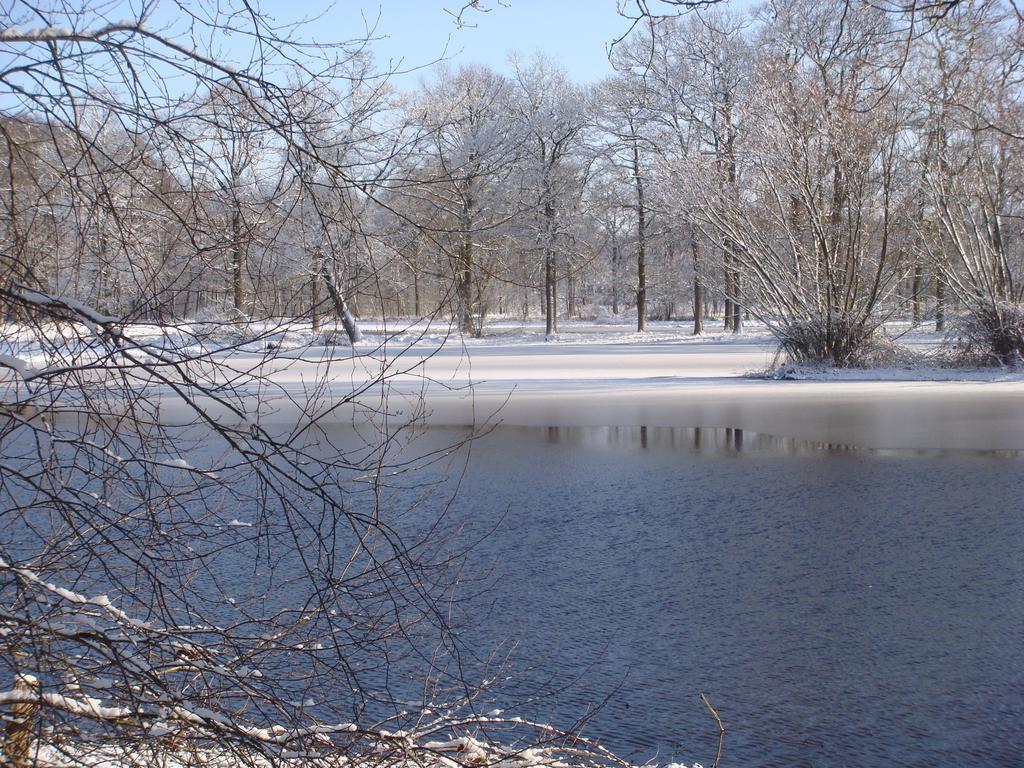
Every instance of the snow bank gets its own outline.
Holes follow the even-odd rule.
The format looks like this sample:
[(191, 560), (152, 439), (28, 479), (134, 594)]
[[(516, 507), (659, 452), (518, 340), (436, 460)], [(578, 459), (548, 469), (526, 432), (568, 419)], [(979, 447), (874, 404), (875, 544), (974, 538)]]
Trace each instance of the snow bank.
[[(49, 668), (37, 676), (22, 671), (11, 690), (0, 691), (0, 709), (16, 705), (38, 705), (39, 712), (20, 710), (33, 733), (46, 733), (34, 743), (38, 766), (126, 768), (159, 762), (164, 766), (189, 766), (197, 764), (235, 766), (307, 765), (328, 768), (466, 768), (485, 765), (502, 768), (631, 768), (597, 743), (542, 723), (497, 714), (477, 715), (461, 704), (440, 714), (431, 711), (405, 712), (393, 720), (370, 724), (318, 722), (306, 717), (275, 723), (268, 711), (217, 709), (217, 698), (192, 700), (191, 683), (183, 690), (151, 685), (153, 670), (143, 651), (132, 663), (120, 659), (116, 674), (124, 675), (121, 683), (102, 676), (88, 696), (80, 680), (69, 681)], [(163, 671), (191, 680), (194, 673), (240, 675), (244, 672), (213, 664), (201, 649), (186, 639), (190, 628), (159, 627), (132, 619), (103, 595), (92, 597), (48, 582), (32, 570), (0, 560), (0, 567), (40, 593), (35, 600), (51, 609), (38, 628), (58, 638), (74, 636), (85, 626), (91, 637), (147, 649), (147, 637), (173, 653), (174, 663)], [(508, 737), (510, 746), (484, 735), (501, 734)], [(409, 730), (393, 730), (396, 722), (410, 723)]]
[[(380, 414), (385, 402), (391, 416), (440, 427), (500, 422), (524, 426), (623, 426), (732, 427), (820, 442), (852, 444), (867, 448), (1024, 450), (1023, 374), (1009, 369), (962, 369), (940, 366), (931, 355), (942, 341), (942, 334), (895, 325), (889, 329), (919, 363), (879, 369), (835, 369), (785, 365), (769, 377), (764, 372), (774, 364), (776, 344), (764, 328), (750, 324), (742, 334), (711, 333), (694, 338), (687, 322), (652, 322), (645, 334), (637, 334), (629, 324), (601, 325), (584, 321), (562, 321), (560, 335), (547, 341), (542, 324), (506, 320), (489, 324), (484, 339), (461, 338), (444, 322), (363, 322), (364, 338), (356, 347), (323, 347), (309, 324), (263, 323), (257, 330), (257, 341), (233, 350), (208, 346), (188, 326), (131, 325), (125, 333), (154, 356), (188, 361), (193, 376), (232, 375), (231, 396), (244, 399), (249, 386), (263, 424), (291, 424), (304, 417), (311, 392), (328, 415), (327, 421), (349, 424)], [(22, 386), (21, 369), (31, 377), (53, 364), (53, 352), (29, 349), (33, 340), (10, 326), (0, 329), (0, 352), (18, 360), (10, 367), (0, 366), (0, 384)], [(189, 416), (172, 395), (160, 406), (166, 418)], [(86, 361), (95, 350), (67, 347), (65, 352)]]
[(925, 364), (919, 365), (891, 366), (868, 368), (837, 368), (829, 366), (797, 365), (787, 364), (762, 374), (754, 374), (753, 378), (763, 378), (780, 381), (889, 382), (1009, 382), (1024, 383), (1024, 370), (1004, 367), (972, 368), (953, 368)]
[[(406, 754), (389, 754), (390, 750), (382, 750), (378, 756), (349, 757), (337, 754), (314, 755), (306, 754), (285, 754), (271, 758), (255, 752), (209, 748), (176, 749), (172, 747), (161, 749), (155, 742), (142, 750), (112, 745), (91, 745), (87, 747), (54, 742), (33, 744), (32, 755), (39, 768), (151, 768), (193, 768), (197, 765), (213, 768), (270, 768), (275, 765), (289, 764), (298, 768), (440, 768), (468, 768), (474, 766), (493, 768), (580, 768), (594, 763), (586, 761), (573, 762), (571, 748), (562, 749), (538, 747), (520, 749), (500, 746), (469, 736), (464, 736), (441, 741), (429, 741), (419, 746), (411, 746)], [(662, 768), (703, 768), (699, 762), (691, 764), (672, 762)], [(635, 768), (627, 763), (611, 759), (617, 768)], [(659, 768), (659, 764), (647, 763), (641, 768)], [(154, 739), (167, 735), (154, 730), (152, 734)]]

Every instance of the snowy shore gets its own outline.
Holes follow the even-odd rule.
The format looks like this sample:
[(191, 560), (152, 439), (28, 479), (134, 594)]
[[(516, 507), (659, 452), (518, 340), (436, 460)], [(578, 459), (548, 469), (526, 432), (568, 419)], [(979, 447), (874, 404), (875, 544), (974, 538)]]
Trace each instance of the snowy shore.
[[(540, 323), (494, 322), (482, 339), (461, 337), (445, 326), (396, 322), (363, 324), (364, 338), (353, 348), (346, 345), (324, 346), (307, 325), (259, 329), (254, 340), (227, 352), (214, 341), (199, 341), (191, 327), (134, 326), (133, 337), (157, 348), (184, 350), (198, 360), (221, 356), (232, 370), (265, 374), (259, 397), (267, 402), (274, 417), (286, 421), (312, 387), (324, 403), (350, 398), (359, 406), (379, 411), (385, 401), (391, 418), (415, 420), (438, 427), (498, 423), (527, 426), (623, 426), (732, 427), (815, 441), (871, 448), (994, 450), (1024, 450), (1024, 372), (1000, 368), (976, 369), (948, 368), (928, 361), (943, 339), (939, 333), (894, 327), (888, 330), (918, 358), (913, 365), (875, 369), (777, 368), (771, 378), (763, 373), (777, 364), (774, 341), (763, 327), (751, 326), (738, 336), (714, 330), (696, 338), (685, 322), (652, 322), (642, 335), (629, 326), (563, 321), (558, 337), (546, 338)], [(9, 343), (2, 352), (28, 371), (47, 364), (36, 350)]]
[[(528, 426), (619, 426), (734, 427), (813, 441), (881, 449), (1024, 450), (1024, 372), (998, 368), (978, 369), (947, 368), (928, 361), (943, 339), (939, 333), (889, 329), (920, 361), (912, 365), (871, 369), (791, 368), (780, 379), (763, 375), (776, 363), (775, 343), (769, 333), (756, 326), (737, 336), (714, 331), (694, 338), (687, 323), (654, 323), (646, 334), (636, 334), (632, 328), (565, 322), (557, 339), (546, 340), (541, 327), (497, 323), (483, 339), (450, 338), (443, 345), (429, 335), (405, 348), (411, 337), (400, 333), (386, 348), (374, 345), (381, 331), (371, 327), (359, 356), (331, 359), (332, 374), (352, 387), (387, 370), (390, 405), (402, 416), (422, 410), (425, 422), (436, 427), (491, 423)], [(274, 374), (274, 380), (289, 390), (310, 379), (319, 353), (311, 348)]]

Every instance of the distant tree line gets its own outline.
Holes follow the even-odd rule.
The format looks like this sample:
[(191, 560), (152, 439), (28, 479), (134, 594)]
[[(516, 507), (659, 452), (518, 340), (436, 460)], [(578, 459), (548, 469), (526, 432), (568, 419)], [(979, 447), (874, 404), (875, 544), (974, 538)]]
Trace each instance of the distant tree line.
[[(63, 39), (33, 41), (40, 54), (31, 67), (7, 73), (0, 136), (0, 223), (6, 275), (127, 319), (162, 321), (235, 312), (240, 317), (310, 317), (315, 327), (334, 315), (422, 317), (442, 312), (465, 333), (482, 334), (488, 317), (545, 317), (548, 334), (557, 332), (559, 319), (628, 312), (642, 331), (647, 319), (686, 319), (697, 333), (713, 322), (737, 332), (748, 317), (765, 321), (794, 355), (851, 362), (888, 319), (900, 318), (945, 329), (954, 317), (1006, 362), (1019, 352), (1012, 327), (1020, 320), (1024, 22), (1014, 3), (998, 0), (917, 7), (831, 0), (787, 0), (741, 14), (722, 4), (626, 4), (632, 31), (611, 48), (616, 75), (594, 85), (578, 86), (546, 55), (514, 60), (509, 77), (483, 66), (438, 67), (419, 90), (399, 91), (374, 70), (366, 44), (342, 51), (327, 79), (302, 66), (285, 67), (274, 88), (255, 88), (223, 67), (189, 93), (168, 93), (153, 126), (97, 88), (69, 114), (59, 104), (63, 79), (47, 53)], [(171, 64), (157, 64), (139, 77), (159, 78)], [(9, 31), (0, 46), (19, 45)]]

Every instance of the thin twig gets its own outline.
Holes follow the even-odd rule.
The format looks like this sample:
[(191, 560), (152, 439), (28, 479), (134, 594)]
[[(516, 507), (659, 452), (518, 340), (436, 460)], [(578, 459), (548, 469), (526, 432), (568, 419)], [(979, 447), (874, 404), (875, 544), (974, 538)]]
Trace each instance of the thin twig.
[(701, 699), (715, 720), (719, 730), (719, 737), (716, 755), (713, 763), (712, 768), (718, 768), (722, 752), (724, 740), (725, 729), (720, 717), (703, 692), (699, 694)]

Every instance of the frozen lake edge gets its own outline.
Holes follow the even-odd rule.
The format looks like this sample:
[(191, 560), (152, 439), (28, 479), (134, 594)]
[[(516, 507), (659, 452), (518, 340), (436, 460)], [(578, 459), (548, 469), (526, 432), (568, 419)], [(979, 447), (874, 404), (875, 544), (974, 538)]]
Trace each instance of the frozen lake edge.
[[(874, 449), (945, 450), (1024, 450), (1024, 372), (1005, 369), (964, 369), (929, 366), (928, 353), (940, 346), (941, 334), (897, 327), (889, 331), (925, 362), (921, 365), (870, 369), (795, 368), (785, 371), (784, 381), (763, 374), (777, 363), (774, 341), (764, 328), (751, 327), (739, 335), (712, 332), (695, 338), (686, 322), (652, 322), (648, 331), (639, 335), (626, 325), (608, 326), (578, 321), (564, 324), (561, 335), (547, 340), (537, 324), (495, 323), (483, 339), (458, 337), (449, 330), (420, 324), (366, 323), (364, 339), (355, 347), (317, 345), (309, 326), (273, 325), (258, 330), (258, 341), (230, 351), (188, 346), (189, 326), (138, 326), (131, 329), (136, 340), (188, 355), (239, 374), (236, 385), (242, 395), (252, 382), (253, 401), (267, 423), (294, 423), (314, 397), (320, 411), (352, 399), (323, 418), (327, 421), (356, 424), (386, 412), (392, 421), (413, 421), (438, 428), (487, 425), (591, 427), (729, 427), (823, 443)], [(11, 349), (26, 367), (43, 367), (31, 350)]]

